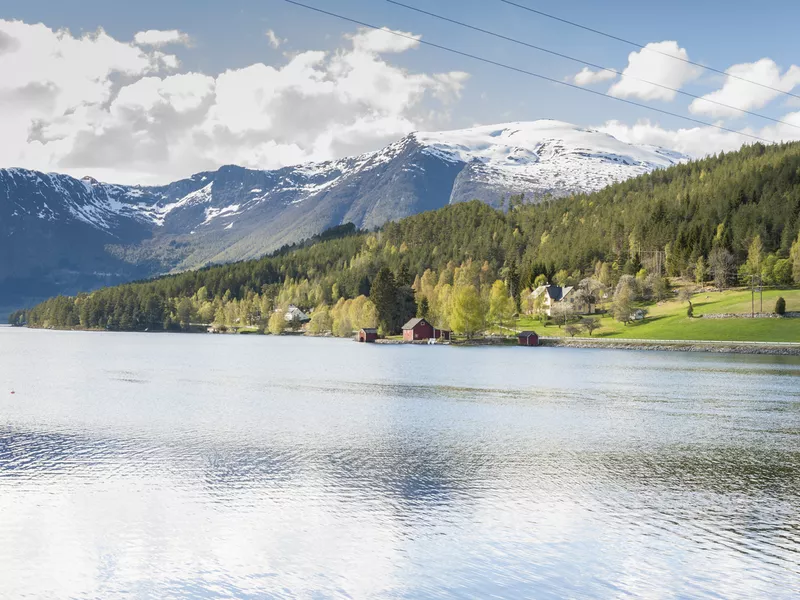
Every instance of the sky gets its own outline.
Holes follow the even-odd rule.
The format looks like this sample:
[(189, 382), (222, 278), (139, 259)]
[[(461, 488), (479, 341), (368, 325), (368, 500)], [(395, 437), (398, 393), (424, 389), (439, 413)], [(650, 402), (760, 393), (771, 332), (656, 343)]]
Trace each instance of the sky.
[[(266, 169), (311, 161), (327, 160), (378, 149), (414, 130), (431, 131), (548, 118), (605, 131), (627, 142), (659, 145), (694, 156), (735, 149), (755, 140), (618, 101), (623, 99), (774, 141), (800, 139), (800, 100), (661, 55), (671, 54), (800, 96), (800, 48), (796, 35), (800, 2), (777, 0), (761, 6), (739, 0), (674, 1), (669, 3), (515, 0), (519, 3), (647, 46), (646, 51), (494, 0), (403, 0), (406, 4), (622, 72), (624, 78), (432, 18), (382, 0), (302, 0), (308, 4), (405, 35), (371, 30), (277, 0), (230, 0), (223, 2), (188, 0), (139, 0), (129, 3), (94, 0), (0, 0), (0, 167), (22, 167), (124, 183), (164, 183), (227, 164)], [(581, 90), (550, 82), (424, 45), (417, 40), (439, 44), (575, 85)], [(786, 122), (781, 124), (640, 82), (639, 78)], [(609, 99), (585, 91), (592, 90), (613, 96)]]

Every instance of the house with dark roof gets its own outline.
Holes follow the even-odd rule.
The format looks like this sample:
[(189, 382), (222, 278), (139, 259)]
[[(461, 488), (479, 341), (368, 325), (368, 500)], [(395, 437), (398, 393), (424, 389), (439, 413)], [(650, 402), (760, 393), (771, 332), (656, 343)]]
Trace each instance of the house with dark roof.
[(294, 305), (289, 305), (284, 315), (286, 322), (303, 324), (310, 322), (310, 316)]
[(558, 303), (564, 303), (568, 305), (578, 314), (594, 314), (596, 311), (596, 305), (591, 299), (587, 299), (585, 295), (581, 294), (572, 286), (563, 286), (549, 285), (540, 286), (531, 294), (535, 300), (543, 296), (542, 308), (547, 316), (552, 316), (552, 310)]

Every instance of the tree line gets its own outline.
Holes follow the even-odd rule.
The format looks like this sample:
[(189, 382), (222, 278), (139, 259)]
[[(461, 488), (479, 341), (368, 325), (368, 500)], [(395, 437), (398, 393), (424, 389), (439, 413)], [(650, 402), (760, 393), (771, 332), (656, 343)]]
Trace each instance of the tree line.
[[(425, 313), (449, 328), (470, 334), (489, 323), (502, 324), (508, 311), (536, 312), (530, 292), (544, 281), (565, 285), (601, 286), (615, 297), (620, 280), (634, 278), (638, 296), (664, 293), (664, 276), (680, 276), (722, 288), (739, 284), (787, 286), (800, 283), (800, 143), (766, 146), (759, 144), (647, 174), (592, 193), (528, 204), (522, 195), (510, 199), (505, 212), (474, 200), (389, 223), (376, 232), (359, 232), (349, 224), (259, 259), (217, 266), (104, 289), (71, 297), (58, 297), (11, 316), (11, 323), (43, 327), (79, 327), (115, 330), (178, 329), (201, 323), (268, 328), (271, 315), (292, 303), (314, 314), (322, 308), (316, 327), (323, 327), (325, 310), (340, 331), (374, 324), (386, 332), (396, 332), (407, 317)], [(354, 316), (342, 306), (357, 301), (372, 306), (367, 317)]]

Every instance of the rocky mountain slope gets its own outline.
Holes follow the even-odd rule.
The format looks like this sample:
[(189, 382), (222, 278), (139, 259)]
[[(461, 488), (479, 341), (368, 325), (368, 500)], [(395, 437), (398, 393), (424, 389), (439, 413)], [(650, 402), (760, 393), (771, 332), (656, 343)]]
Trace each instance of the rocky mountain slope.
[(628, 145), (606, 134), (555, 121), (533, 121), (435, 133), (413, 133), (379, 151), (334, 161), (262, 171), (227, 166), (163, 186), (125, 186), (19, 169), (0, 170), (0, 307), (12, 306), (57, 293), (75, 291), (212, 263), (251, 258), (349, 221), (361, 228), (374, 228), (390, 220), (476, 198), (498, 207), (509, 194), (523, 193), (533, 202), (547, 194), (557, 196), (597, 190), (609, 184), (679, 162), (686, 157), (663, 149)]

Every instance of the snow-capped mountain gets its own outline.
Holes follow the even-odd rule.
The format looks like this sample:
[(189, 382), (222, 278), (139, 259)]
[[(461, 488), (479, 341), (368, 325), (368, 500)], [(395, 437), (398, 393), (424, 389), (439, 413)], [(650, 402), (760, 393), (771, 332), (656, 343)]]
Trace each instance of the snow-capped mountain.
[(556, 196), (597, 190), (606, 185), (682, 161), (684, 156), (659, 148), (630, 145), (606, 134), (556, 121), (534, 121), (435, 133), (413, 133), (377, 152), (339, 160), (264, 171), (227, 166), (163, 186), (126, 186), (20, 169), (0, 169), (0, 296), (17, 287), (37, 297), (217, 262), (251, 258), (347, 221), (365, 229), (454, 202), (478, 199), (497, 206), (510, 194), (525, 193), (530, 202), (549, 194)]
[(607, 134), (552, 120), (479, 127), (457, 131), (412, 134), (415, 139), (426, 148), (426, 152), (465, 166), (461, 172), (451, 195), (451, 202), (480, 198), (494, 204), (503, 194), (524, 192), (534, 200), (548, 193), (557, 197), (575, 193), (588, 193), (614, 183), (686, 160), (686, 156), (662, 148), (626, 144)]

